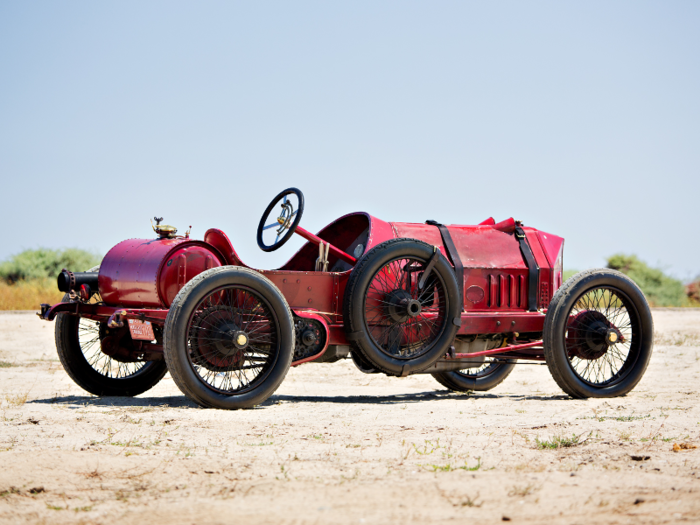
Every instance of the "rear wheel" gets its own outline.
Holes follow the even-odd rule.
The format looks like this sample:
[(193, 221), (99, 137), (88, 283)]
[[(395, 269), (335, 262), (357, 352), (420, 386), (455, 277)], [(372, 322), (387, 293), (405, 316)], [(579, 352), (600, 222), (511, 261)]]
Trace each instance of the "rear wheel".
[(442, 385), (451, 390), (460, 392), (475, 391), (485, 391), (493, 389), (505, 380), (513, 370), (516, 365), (500, 360), (486, 357), (484, 363), (477, 367), (457, 371), (441, 372), (432, 374), (435, 379)]
[(641, 290), (630, 278), (617, 271), (607, 269), (582, 272), (569, 279), (556, 293), (548, 309), (545, 321), (543, 338), (546, 362), (555, 381), (566, 393), (576, 398), (599, 397), (613, 397), (625, 395), (635, 387), (641, 379), (649, 363), (653, 346), (653, 321), (648, 304)]
[[(68, 375), (83, 389), (97, 396), (133, 396), (143, 393), (157, 384), (168, 371), (164, 361), (140, 361), (130, 360), (126, 351), (109, 356), (102, 351), (102, 341), (107, 337), (116, 335), (109, 333), (104, 323), (65, 313), (57, 314), (55, 325), (55, 338), (58, 356)], [(131, 339), (128, 334), (120, 334), (119, 348), (128, 351)], [(94, 294), (90, 302), (95, 303), (101, 300), (99, 294)], [(67, 302), (71, 299), (66, 294), (62, 302)], [(99, 271), (99, 266), (88, 271)]]
[(182, 392), (201, 406), (226, 409), (250, 408), (263, 402), (270, 397), (282, 382), (291, 364), (295, 345), (295, 334), (292, 315), (285, 299), (272, 282), (257, 272), (245, 268), (226, 266), (204, 272), (190, 281), (178, 294), (171, 305), (165, 324), (164, 353), (171, 376)]

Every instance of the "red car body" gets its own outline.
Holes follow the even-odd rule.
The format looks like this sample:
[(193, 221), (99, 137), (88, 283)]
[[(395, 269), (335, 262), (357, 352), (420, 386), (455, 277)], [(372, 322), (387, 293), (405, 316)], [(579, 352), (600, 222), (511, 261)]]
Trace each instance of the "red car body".
[[(546, 310), (553, 295), (562, 283), (563, 238), (528, 227), (523, 229), (538, 268), (535, 312), (528, 308), (529, 269), (515, 234), (516, 222), (512, 218), (497, 223), (491, 218), (476, 226), (452, 225), (447, 226), (463, 266), (462, 296), (464, 303), (458, 335), (512, 333), (542, 334)], [(99, 269), (98, 286), (102, 301), (96, 305), (85, 302), (63, 302), (52, 306), (42, 305), (41, 317), (50, 321), (60, 312), (76, 313), (85, 318), (108, 322), (110, 326), (131, 319), (162, 325), (174, 298), (186, 283), (206, 270), (225, 265), (246, 267), (223, 230), (209, 229), (201, 241), (187, 237), (126, 240), (113, 247), (104, 258)], [(394, 238), (416, 239), (437, 247), (445, 256), (450, 256), (444, 245), (440, 230), (435, 225), (384, 221), (365, 213), (358, 212), (342, 216), (314, 235), (298, 227), (296, 232), (309, 240), (287, 263), (277, 270), (257, 270), (275, 284), (284, 296), (295, 315), (319, 321), (327, 331), (324, 348), (318, 354), (295, 361), (293, 365), (321, 359), (329, 346), (349, 345), (343, 323), (343, 296), (354, 262), (375, 246)], [(514, 358), (543, 359), (541, 341), (518, 344), (514, 339), (509, 346), (469, 355), (505, 354)], [(329, 271), (315, 271), (319, 242), (329, 243)], [(146, 355), (155, 356), (162, 352), (162, 344), (141, 341), (138, 348)]]

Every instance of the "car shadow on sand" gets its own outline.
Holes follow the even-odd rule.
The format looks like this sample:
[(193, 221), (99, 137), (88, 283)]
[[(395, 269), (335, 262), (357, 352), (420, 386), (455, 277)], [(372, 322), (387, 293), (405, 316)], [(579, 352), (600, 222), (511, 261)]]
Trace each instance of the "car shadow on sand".
[(273, 405), (279, 403), (300, 403), (304, 402), (315, 403), (366, 404), (401, 404), (432, 401), (457, 400), (465, 400), (469, 399), (480, 400), (496, 399), (501, 400), (507, 399), (514, 402), (529, 400), (565, 400), (570, 398), (565, 395), (543, 395), (497, 394), (482, 392), (458, 393), (445, 390), (383, 396), (361, 395), (337, 396), (306, 396), (274, 395), (262, 405)]
[(152, 397), (137, 397), (107, 396), (103, 397), (89, 396), (58, 396), (47, 398), (27, 401), (27, 404), (51, 404), (64, 406), (68, 408), (83, 408), (87, 406), (95, 406), (121, 408), (127, 407), (176, 408), (199, 408), (197, 404), (193, 402), (184, 396)]
[[(513, 402), (532, 400), (548, 401), (571, 399), (565, 395), (526, 395), (505, 393), (497, 394), (481, 392), (457, 393), (445, 390), (374, 396), (370, 395), (326, 396), (280, 395), (274, 395), (255, 408), (270, 407), (281, 404), (294, 403), (322, 403), (347, 404), (387, 405), (450, 400), (465, 400), (472, 399), (482, 401), (493, 399), (502, 400), (507, 399)], [(26, 404), (54, 404), (76, 409), (91, 406), (122, 408), (146, 407), (155, 408), (201, 408), (195, 403), (184, 396), (152, 397), (111, 397), (77, 396), (73, 395), (31, 400)]]

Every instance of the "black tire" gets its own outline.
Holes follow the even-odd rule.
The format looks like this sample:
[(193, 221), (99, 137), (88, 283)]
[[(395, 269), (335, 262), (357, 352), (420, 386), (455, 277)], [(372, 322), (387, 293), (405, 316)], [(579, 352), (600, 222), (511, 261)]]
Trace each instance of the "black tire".
[(597, 269), (582, 272), (570, 278), (556, 293), (549, 306), (545, 319), (543, 339), (546, 362), (554, 379), (564, 392), (575, 398), (597, 397), (602, 398), (622, 396), (631, 391), (640, 381), (647, 367), (652, 354), (654, 329), (652, 316), (644, 294), (630, 278), (619, 272), (608, 269)]
[(496, 360), (492, 360), (477, 368), (454, 371), (432, 373), (433, 377), (442, 385), (450, 390), (459, 392), (478, 391), (487, 391), (493, 389), (505, 380), (514, 369), (515, 364)]
[(351, 359), (358, 370), (366, 374), (374, 374), (379, 373), (362, 355), (361, 353), (353, 350), (350, 354)]
[[(223, 266), (203, 272), (187, 283), (174, 299), (165, 322), (164, 337), (164, 349), (165, 359), (172, 378), (185, 395), (203, 407), (227, 409), (251, 408), (262, 403), (272, 395), (283, 381), (291, 365), (295, 343), (295, 334), (292, 314), (284, 297), (272, 282), (259, 273), (243, 267)], [(234, 348), (236, 334), (245, 334), (244, 347)], [(255, 375), (250, 382), (246, 370)], [(241, 384), (234, 388), (234, 380)]]
[[(165, 361), (145, 361), (129, 363), (120, 362), (102, 353), (99, 341), (101, 336), (100, 323), (69, 314), (62, 313), (57, 315), (55, 323), (55, 338), (58, 356), (65, 370), (75, 383), (89, 393), (99, 396), (136, 396), (148, 390), (157, 384), (167, 372)], [(99, 295), (95, 294), (91, 302), (100, 301)], [(69, 295), (64, 295), (63, 302), (69, 301)], [(97, 267), (88, 271), (98, 271)]]
[[(372, 367), (389, 375), (402, 376), (425, 369), (446, 353), (455, 338), (461, 313), (460, 296), (453, 268), (444, 256), (438, 252), (436, 262), (422, 292), (417, 289), (416, 283), (419, 277), (421, 268), (425, 268), (435, 252), (435, 247), (418, 240), (402, 238), (387, 241), (377, 246), (364, 255), (356, 265), (348, 281), (345, 292), (343, 313), (346, 333), (354, 352), (359, 352)], [(414, 304), (415, 312), (399, 314), (395, 302), (400, 301)], [(407, 330), (414, 330), (417, 341), (409, 343), (415, 336), (407, 336)], [(428, 337), (421, 339), (425, 331), (424, 327), (429, 328)], [(394, 309), (391, 314), (388, 310), (389, 306)], [(367, 315), (372, 316), (369, 324)], [(411, 272), (404, 271), (410, 267)]]

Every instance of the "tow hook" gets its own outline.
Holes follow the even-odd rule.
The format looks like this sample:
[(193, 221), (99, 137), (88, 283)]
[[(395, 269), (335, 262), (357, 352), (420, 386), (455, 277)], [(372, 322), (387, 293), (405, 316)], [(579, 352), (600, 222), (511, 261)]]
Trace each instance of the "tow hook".
[(41, 311), (36, 314), (42, 319), (46, 321), (46, 317), (52, 305), (43, 303), (40, 305)]
[(123, 316), (128, 312), (123, 310), (122, 311), (118, 311), (113, 314), (110, 317), (107, 322), (107, 326), (110, 328), (120, 328), (124, 326)]

